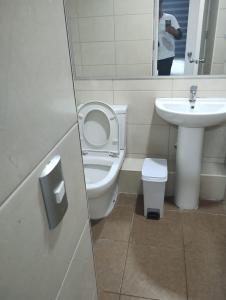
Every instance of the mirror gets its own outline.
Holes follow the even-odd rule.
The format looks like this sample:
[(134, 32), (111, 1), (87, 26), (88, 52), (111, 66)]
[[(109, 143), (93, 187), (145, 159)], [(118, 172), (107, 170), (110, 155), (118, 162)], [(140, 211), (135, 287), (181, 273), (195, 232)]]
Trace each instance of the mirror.
[[(226, 29), (224, 25), (226, 17), (226, 0), (117, 0), (64, 0), (73, 74), (75, 78), (144, 78), (163, 75), (179, 76), (184, 75), (226, 75)], [(167, 66), (161, 59), (171, 58)], [(164, 70), (168, 68), (171, 62), (170, 72), (166, 74)], [(158, 70), (160, 63), (163, 72)]]

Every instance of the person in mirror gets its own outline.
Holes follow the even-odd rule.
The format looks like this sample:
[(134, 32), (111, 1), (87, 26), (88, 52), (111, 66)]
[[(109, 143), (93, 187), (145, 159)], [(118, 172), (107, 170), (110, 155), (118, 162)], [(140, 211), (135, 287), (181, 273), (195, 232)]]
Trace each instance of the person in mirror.
[(171, 14), (164, 13), (163, 10), (163, 0), (160, 0), (159, 5), (159, 21), (158, 44), (158, 61), (157, 63), (158, 75), (162, 76), (166, 76), (171, 74), (171, 69), (175, 55), (175, 40), (180, 40), (182, 37), (182, 32), (180, 28), (179, 24), (175, 16)]

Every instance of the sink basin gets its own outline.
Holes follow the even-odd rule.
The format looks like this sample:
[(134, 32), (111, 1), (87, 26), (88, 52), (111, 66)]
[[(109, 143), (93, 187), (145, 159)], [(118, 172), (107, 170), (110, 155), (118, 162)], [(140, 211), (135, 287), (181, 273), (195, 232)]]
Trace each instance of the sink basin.
[(226, 121), (226, 98), (197, 98), (194, 108), (191, 108), (188, 98), (157, 98), (155, 104), (158, 115), (168, 122), (178, 126), (177, 148), (176, 161), (176, 177), (175, 202), (178, 207), (182, 209), (197, 209), (199, 204), (200, 181), (200, 177), (204, 131), (205, 127), (216, 125)]
[(193, 109), (190, 104), (188, 98), (157, 98), (155, 104), (157, 113), (165, 120), (170, 123), (181, 126), (185, 127), (202, 128), (219, 124), (226, 121), (226, 98), (197, 98), (196, 102)]

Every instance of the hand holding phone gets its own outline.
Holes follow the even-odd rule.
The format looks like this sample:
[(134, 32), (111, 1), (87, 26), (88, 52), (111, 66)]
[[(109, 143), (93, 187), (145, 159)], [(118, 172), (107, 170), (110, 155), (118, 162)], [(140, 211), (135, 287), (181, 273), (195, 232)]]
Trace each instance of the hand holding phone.
[(165, 20), (165, 28), (167, 32), (167, 27), (171, 27), (171, 20)]

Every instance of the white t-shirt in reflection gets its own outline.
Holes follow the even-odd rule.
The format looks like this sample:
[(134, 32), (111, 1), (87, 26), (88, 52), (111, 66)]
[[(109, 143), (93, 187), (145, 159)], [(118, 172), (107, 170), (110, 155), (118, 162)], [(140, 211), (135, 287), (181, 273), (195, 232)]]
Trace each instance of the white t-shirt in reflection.
[(163, 13), (163, 15), (160, 19), (159, 22), (158, 39), (158, 60), (166, 59), (167, 58), (174, 57), (175, 55), (175, 39), (172, 35), (165, 31), (165, 24), (166, 20), (170, 20), (171, 22), (171, 26), (175, 28), (175, 29), (179, 29), (180, 27), (178, 22), (175, 16), (171, 15), (172, 14)]

